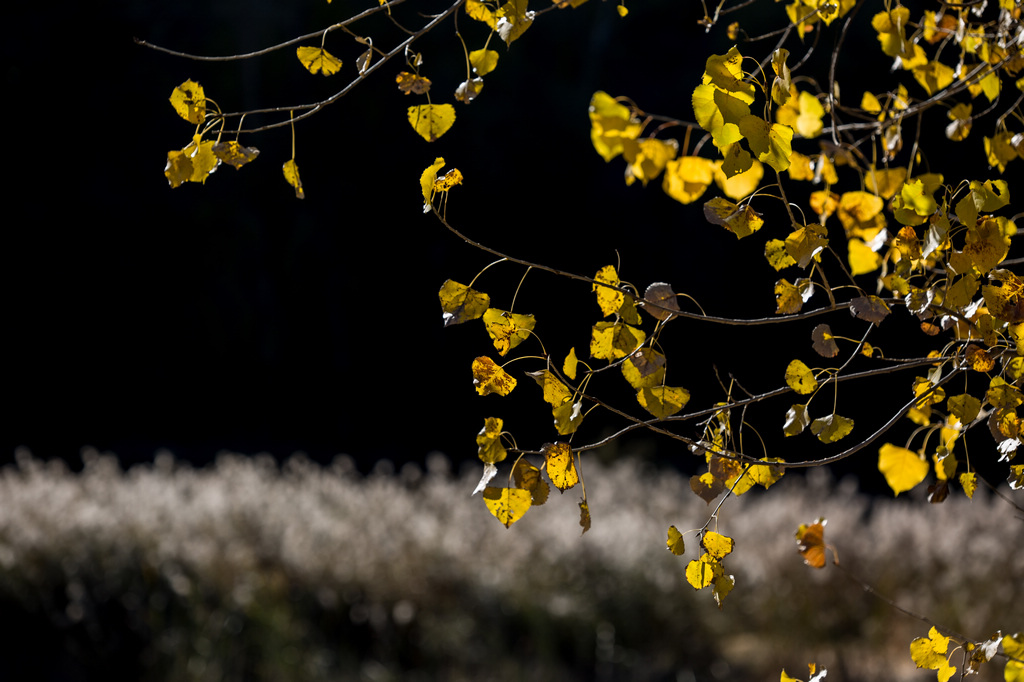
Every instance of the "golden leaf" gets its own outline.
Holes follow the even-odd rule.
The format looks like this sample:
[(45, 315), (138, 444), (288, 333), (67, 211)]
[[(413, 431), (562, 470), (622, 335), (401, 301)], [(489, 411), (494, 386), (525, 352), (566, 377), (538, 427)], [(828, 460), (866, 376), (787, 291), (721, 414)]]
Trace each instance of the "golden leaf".
[(204, 90), (200, 84), (191, 80), (187, 80), (173, 90), (169, 100), (177, 113), (184, 119), (189, 122), (197, 125), (203, 122), (206, 112), (205, 97)]
[(533, 372), (528, 372), (527, 375), (534, 379), (543, 389), (543, 399), (553, 407), (558, 407), (572, 399), (573, 394), (553, 373), (546, 369)]
[(488, 308), (490, 299), (488, 295), (449, 279), (443, 284), (439, 293), (439, 297), (443, 312), (444, 327), (480, 318)]
[(499, 53), (495, 51), (486, 49), (481, 49), (470, 52), (469, 57), (471, 66), (474, 72), (479, 76), (483, 76), (493, 71), (496, 67), (499, 57)]
[(620, 281), (614, 266), (608, 265), (600, 269), (594, 277), (596, 283), (592, 285), (592, 291), (596, 293), (597, 302), (604, 316), (606, 317), (619, 311), (623, 304), (624, 294), (618, 288)]
[(785, 374), (785, 379), (788, 386), (799, 394), (806, 395), (814, 392), (818, 388), (818, 383), (810, 369), (806, 364), (796, 358), (787, 367)]
[(642, 348), (631, 354), (621, 365), (623, 375), (635, 391), (651, 387), (664, 383), (665, 374), (666, 356), (660, 352), (649, 348)]
[(685, 574), (688, 583), (696, 589), (702, 589), (712, 584), (713, 580), (718, 576), (724, 573), (720, 563), (712, 558), (707, 554), (703, 554), (699, 559), (692, 560), (687, 566)]
[(577, 371), (577, 367), (578, 361), (576, 356), (574, 347), (572, 347), (563, 364), (562, 370), (570, 380), (575, 380)]
[(664, 192), (674, 199), (684, 204), (689, 204), (700, 198), (713, 181), (714, 165), (712, 161), (701, 157), (685, 156), (668, 162), (665, 169), (662, 186)]
[(737, 205), (722, 198), (718, 197), (704, 204), (704, 215), (709, 222), (722, 226), (734, 233), (738, 239), (751, 235), (762, 227), (764, 222), (760, 215), (748, 203), (741, 210)]
[(547, 474), (553, 485), (562, 492), (575, 486), (579, 481), (579, 477), (575, 467), (573, 453), (568, 443), (557, 442), (553, 444), (549, 443), (542, 446), (541, 451), (545, 457), (545, 466)]
[(747, 470), (747, 475), (756, 485), (760, 485), (766, 489), (770, 488), (774, 483), (778, 482), (785, 473), (785, 469), (777, 465), (786, 463), (780, 458), (766, 458), (759, 459), (759, 461), (768, 463), (751, 465)]
[(500, 356), (505, 356), (509, 351), (528, 338), (536, 323), (534, 316), (513, 313), (494, 308), (490, 308), (483, 313), (483, 322), (492, 341)]
[(508, 528), (522, 517), (529, 509), (532, 504), (531, 491), (515, 488), (506, 488), (486, 487), (483, 492), (484, 501), (490, 513)]
[(212, 151), (221, 162), (227, 163), (238, 169), (244, 165), (254, 160), (259, 154), (259, 150), (254, 147), (246, 147), (235, 141), (228, 141), (230, 142), (217, 143), (212, 146)]
[(668, 550), (673, 554), (677, 556), (682, 556), (685, 552), (685, 545), (683, 536), (674, 525), (669, 527), (667, 535), (668, 537), (666, 545)]
[(878, 468), (895, 494), (907, 491), (913, 488), (923, 481), (930, 468), (928, 462), (920, 455), (905, 448), (886, 443), (879, 450)]
[(599, 322), (593, 325), (590, 348), (591, 356), (597, 359), (616, 360), (630, 354), (643, 344), (647, 335), (640, 329), (621, 322)]
[(283, 166), (282, 170), (287, 183), (294, 188), (296, 197), (303, 200), (305, 196), (297, 165), (293, 159), (289, 159)]
[(489, 417), (485, 419), (485, 424), (476, 437), (476, 442), (478, 446), (478, 456), (484, 463), (495, 464), (504, 460), (507, 454), (506, 450), (500, 442), (500, 437), (503, 427), (503, 419)]
[(444, 157), (437, 157), (434, 162), (423, 171), (421, 175), (420, 182), (422, 193), (424, 200), (424, 213), (430, 212), (437, 172), (444, 166), (445, 162)]
[(312, 74), (322, 73), (325, 77), (338, 73), (342, 66), (342, 61), (338, 59), (321, 47), (301, 46), (297, 48), (297, 57), (304, 67)]
[(635, 140), (641, 132), (641, 125), (628, 107), (620, 103), (603, 91), (597, 91), (592, 97), (589, 107), (589, 115), (591, 123), (591, 139), (595, 149), (607, 162), (622, 153), (624, 140)]
[(680, 387), (654, 386), (654, 387), (639, 389), (637, 399), (641, 406), (656, 418), (663, 419), (680, 411), (689, 401), (690, 395), (686, 389)]
[(716, 560), (720, 560), (732, 552), (735, 544), (733, 539), (713, 531), (708, 531), (703, 538), (701, 544), (711, 557)]
[(476, 357), (472, 364), (472, 371), (474, 379), (474, 385), (479, 395), (485, 395), (493, 393), (503, 396), (508, 395), (515, 387), (517, 383), (516, 379), (507, 373), (504, 369), (493, 362), (488, 356)]
[(820, 441), (827, 444), (835, 442), (843, 438), (851, 432), (854, 425), (853, 420), (836, 414), (832, 414), (825, 417), (816, 419), (811, 423), (810, 428), (813, 434), (817, 436)]
[(408, 107), (408, 119), (410, 124), (417, 133), (429, 142), (434, 142), (451, 128), (456, 118), (454, 107), (450, 104), (427, 104)]

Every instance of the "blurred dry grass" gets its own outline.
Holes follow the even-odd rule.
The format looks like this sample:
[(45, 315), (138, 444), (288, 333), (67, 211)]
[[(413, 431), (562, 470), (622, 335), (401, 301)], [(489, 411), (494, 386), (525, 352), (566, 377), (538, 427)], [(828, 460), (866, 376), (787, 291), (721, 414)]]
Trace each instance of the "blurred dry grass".
[[(929, 628), (866, 593), (833, 566), (817, 572), (802, 565), (792, 536), (798, 524), (827, 516), (826, 540), (837, 547), (845, 567), (905, 607), (974, 638), (1024, 629), (1024, 525), (1011, 506), (979, 490), (973, 502), (956, 493), (939, 506), (918, 499), (870, 500), (848, 480), (837, 485), (821, 470), (726, 502), (718, 529), (736, 539), (736, 551), (725, 562), (737, 583), (720, 612), (707, 592), (696, 593), (683, 579), (684, 564), (698, 553), (691, 533), (686, 558), (665, 552), (666, 528), (699, 528), (710, 511), (681, 476), (626, 463), (585, 469), (594, 528), (581, 538), (574, 490), (532, 511), (506, 531), (470, 493), (480, 472), (472, 466), (456, 477), (442, 455), (431, 455), (426, 472), (411, 464), (394, 473), (385, 462), (370, 477), (359, 476), (344, 456), (326, 469), (295, 456), (279, 468), (270, 457), (224, 454), (208, 469), (192, 469), (161, 453), (153, 464), (122, 471), (114, 457), (86, 451), (84, 472), (75, 475), (60, 464), (39, 462), (23, 450), (0, 477), (0, 619), (45, 623), (62, 649), (58, 658), (85, 673), (76, 679), (113, 679), (124, 669), (145, 680), (563, 680), (567, 679), (776, 680), (782, 668), (801, 678), (811, 660), (830, 668), (829, 680), (929, 680), (935, 673), (914, 669), (908, 643)], [(977, 680), (1003, 679), (996, 660)]]

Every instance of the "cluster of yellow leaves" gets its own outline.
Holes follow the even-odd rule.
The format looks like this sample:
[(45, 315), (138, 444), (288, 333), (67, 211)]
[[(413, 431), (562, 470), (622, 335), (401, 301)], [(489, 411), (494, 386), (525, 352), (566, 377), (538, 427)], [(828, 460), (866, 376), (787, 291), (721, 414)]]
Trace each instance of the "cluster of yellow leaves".
[[(733, 551), (734, 545), (733, 539), (713, 531), (706, 531), (701, 540), (701, 546), (704, 551), (699, 558), (689, 562), (685, 570), (685, 576), (688, 583), (698, 591), (711, 585), (713, 596), (720, 609), (723, 599), (731, 592), (735, 585), (735, 579), (733, 575), (726, 575), (722, 560)], [(672, 542), (674, 525), (669, 532), (669, 542)], [(670, 543), (670, 549), (675, 553), (682, 553), (674, 551)], [(679, 541), (680, 549), (682, 540), (680, 535)]]

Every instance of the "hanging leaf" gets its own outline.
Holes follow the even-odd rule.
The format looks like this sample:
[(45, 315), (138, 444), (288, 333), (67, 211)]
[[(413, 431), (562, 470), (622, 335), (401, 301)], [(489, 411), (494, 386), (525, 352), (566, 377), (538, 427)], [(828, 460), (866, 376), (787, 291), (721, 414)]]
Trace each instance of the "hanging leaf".
[(532, 506), (540, 506), (546, 502), (550, 493), (550, 487), (547, 482), (541, 480), (541, 473), (539, 469), (524, 458), (520, 458), (516, 463), (513, 470), (513, 477), (516, 487), (530, 491), (531, 495)]
[(200, 84), (191, 80), (187, 80), (173, 89), (169, 100), (177, 113), (185, 120), (196, 125), (202, 123), (205, 118), (206, 110), (204, 90)]
[(486, 487), (483, 492), (484, 501), (490, 513), (508, 528), (522, 517), (528, 511), (532, 504), (530, 491), (516, 488), (504, 488)]
[(824, 568), (826, 561), (824, 538), (824, 527), (827, 523), (827, 519), (819, 518), (814, 524), (801, 524), (796, 533), (797, 548), (807, 565), (816, 568)]
[(508, 46), (516, 40), (532, 25), (534, 18), (534, 12), (527, 10), (528, 0), (508, 0), (494, 15), (497, 19), (494, 29)]
[(507, 395), (515, 388), (517, 381), (502, 368), (493, 362), (489, 357), (482, 356), (475, 359), (472, 364), (472, 371), (474, 379), (474, 385), (479, 395), (486, 395), (492, 393), (496, 393), (501, 396)]
[(293, 187), (295, 191), (296, 198), (303, 200), (305, 196), (297, 165), (293, 159), (289, 159), (283, 166), (282, 170), (287, 183)]
[(704, 204), (704, 215), (709, 222), (722, 226), (734, 233), (738, 239), (751, 235), (763, 226), (764, 222), (760, 215), (748, 204), (741, 209), (737, 205), (722, 198), (718, 197)]
[(549, 443), (542, 445), (541, 451), (545, 457), (545, 466), (548, 477), (552, 484), (562, 492), (575, 486), (579, 481), (579, 477), (575, 467), (573, 453), (568, 443), (557, 442), (553, 444)]
[(816, 419), (811, 423), (810, 428), (813, 434), (817, 436), (820, 441), (827, 444), (835, 442), (843, 438), (851, 432), (854, 425), (853, 420), (836, 414), (832, 414), (825, 417)]
[(482, 49), (469, 52), (470, 63), (473, 70), (478, 76), (483, 76), (493, 71), (496, 67), (499, 57), (499, 53), (492, 50)]
[(788, 386), (800, 395), (807, 395), (814, 392), (818, 388), (818, 383), (810, 369), (806, 364), (796, 358), (787, 367), (785, 374), (785, 379)]
[(490, 417), (485, 419), (485, 424), (476, 437), (476, 442), (478, 446), (478, 457), (486, 464), (495, 464), (506, 459), (507, 451), (501, 443), (500, 438), (503, 428), (503, 419)]
[(543, 399), (553, 407), (558, 407), (567, 402), (571, 401), (573, 394), (557, 377), (557, 376), (548, 370), (546, 369), (533, 372), (528, 372), (527, 375), (535, 380), (543, 389)]
[(668, 283), (656, 282), (647, 287), (644, 297), (644, 310), (653, 317), (660, 321), (665, 321), (672, 316), (672, 312), (680, 310), (676, 294)]
[(688, 583), (693, 587), (698, 590), (702, 589), (712, 584), (715, 578), (724, 574), (721, 564), (705, 553), (698, 559), (692, 560), (687, 566), (685, 574)]
[(969, 424), (977, 418), (980, 412), (981, 402), (975, 397), (965, 393), (960, 395), (949, 397), (947, 404), (950, 414), (955, 417), (963, 424)]
[(917, 486), (926, 476), (930, 467), (924, 457), (905, 448), (886, 443), (879, 450), (878, 469), (884, 476), (888, 484), (896, 496)]
[(220, 161), (232, 165), (235, 169), (239, 169), (244, 165), (254, 160), (259, 154), (259, 150), (254, 147), (246, 147), (235, 141), (228, 141), (230, 142), (217, 143), (212, 146), (212, 151)]
[(668, 530), (667, 548), (673, 555), (680, 556), (685, 553), (685, 548), (684, 537), (678, 530), (675, 525), (671, 525)]
[(588, 504), (586, 501), (581, 499), (579, 503), (580, 513), (580, 519), (579, 524), (582, 529), (581, 535), (586, 533), (591, 527), (591, 517)]
[(640, 329), (622, 322), (597, 322), (593, 327), (590, 348), (592, 358), (614, 361), (633, 352), (642, 345), (646, 338), (646, 334)]
[(850, 310), (852, 315), (856, 317), (877, 325), (890, 313), (889, 307), (883, 300), (878, 297), (873, 295), (857, 297), (850, 302)]
[(450, 104), (427, 104), (408, 107), (408, 119), (410, 124), (419, 135), (429, 142), (434, 142), (451, 128), (456, 118), (454, 107)]
[(732, 552), (735, 544), (733, 539), (729, 537), (713, 531), (708, 531), (703, 538), (701, 544), (708, 553), (713, 559), (720, 560)]
[(698, 476), (691, 476), (690, 483), (691, 490), (708, 504), (714, 501), (725, 489), (724, 483), (708, 472)]
[(575, 380), (576, 378), (578, 361), (575, 352), (574, 346), (570, 351), (563, 363), (562, 370), (565, 375), (571, 380)]
[(342, 61), (338, 59), (321, 47), (301, 46), (297, 48), (297, 57), (304, 67), (312, 74), (322, 73), (325, 77), (338, 73), (342, 66)]
[(596, 295), (597, 302), (602, 312), (604, 317), (617, 313), (622, 306), (624, 299), (624, 293), (617, 288), (621, 282), (613, 265), (608, 265), (600, 269), (594, 276), (595, 284), (592, 285), (592, 290)]
[(653, 387), (663, 383), (665, 376), (665, 368), (667, 360), (664, 354), (649, 348), (642, 348), (631, 354), (621, 365), (622, 373), (634, 390)]
[(948, 663), (947, 652), (950, 642), (949, 638), (941, 635), (933, 625), (930, 629), (928, 638), (916, 638), (910, 645), (911, 657), (918, 668), (934, 669), (938, 671), (938, 682), (947, 682), (956, 672), (956, 668)]
[(483, 313), (483, 321), (488, 333), (500, 355), (504, 356), (511, 350), (528, 338), (536, 323), (534, 316), (513, 313), (494, 308), (490, 308)]
[(812, 332), (812, 346), (815, 351), (824, 357), (831, 358), (839, 354), (839, 349), (831, 332), (830, 326), (826, 324), (818, 324)]
[(637, 399), (641, 406), (656, 418), (663, 419), (677, 413), (686, 405), (690, 398), (689, 392), (682, 387), (655, 386), (648, 388), (644, 388), (638, 391)]
[(787, 436), (793, 436), (803, 432), (810, 422), (805, 404), (794, 404), (787, 412), (784, 427), (784, 434)]
[(552, 408), (552, 412), (557, 433), (560, 435), (568, 435), (575, 432), (580, 424), (582, 419), (582, 401), (574, 402), (567, 401), (558, 406)]
[(420, 95), (428, 93), (432, 84), (430, 80), (417, 74), (405, 71), (401, 71), (396, 77), (397, 88), (405, 95), (413, 94)]
[(746, 474), (756, 485), (760, 485), (766, 489), (770, 488), (774, 483), (778, 482), (785, 473), (785, 469), (778, 465), (786, 463), (780, 458), (766, 458), (758, 460), (769, 464), (756, 464), (749, 467)]
[(488, 295), (449, 279), (442, 286), (439, 292), (439, 297), (443, 312), (443, 322), (445, 327), (480, 318), (489, 307), (490, 300)]

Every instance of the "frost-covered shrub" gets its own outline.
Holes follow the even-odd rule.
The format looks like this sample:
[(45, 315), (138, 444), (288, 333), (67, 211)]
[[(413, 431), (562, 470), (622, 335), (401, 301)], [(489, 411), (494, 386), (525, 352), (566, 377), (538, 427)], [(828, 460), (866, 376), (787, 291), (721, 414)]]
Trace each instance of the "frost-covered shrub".
[[(744, 549), (725, 561), (737, 584), (721, 612), (684, 582), (684, 560), (665, 551), (665, 530), (673, 523), (682, 530), (702, 526), (710, 511), (679, 475), (627, 463), (587, 467), (587, 483), (594, 528), (581, 538), (575, 496), (559, 496), (506, 531), (470, 493), (480, 473), (474, 466), (455, 477), (443, 455), (431, 455), (426, 471), (407, 463), (396, 474), (388, 463), (362, 478), (344, 456), (325, 469), (297, 455), (280, 467), (268, 456), (221, 455), (210, 468), (194, 469), (160, 453), (153, 464), (122, 471), (114, 457), (87, 451), (80, 475), (19, 451), (16, 465), (0, 472), (0, 616), (11, 635), (14, 666), (78, 671), (60, 679), (247, 680), (463, 679), (776, 679), (783, 665), (792, 672), (815, 660), (840, 679), (923, 679), (910, 660), (905, 644), (928, 628), (873, 598), (833, 566), (819, 572), (803, 566), (792, 538), (797, 524), (827, 516), (827, 540), (838, 548), (844, 567), (905, 607), (975, 638), (1022, 625), (1016, 604), (1024, 603), (1024, 552), (1001, 545), (997, 524), (1019, 524), (1008, 505), (979, 491), (973, 502), (954, 496), (940, 506), (916, 500), (869, 500), (848, 480), (836, 485), (821, 471), (804, 478), (789, 476), (768, 492), (751, 492), (727, 504), (718, 523)], [(985, 589), (998, 581), (1004, 592)]]

